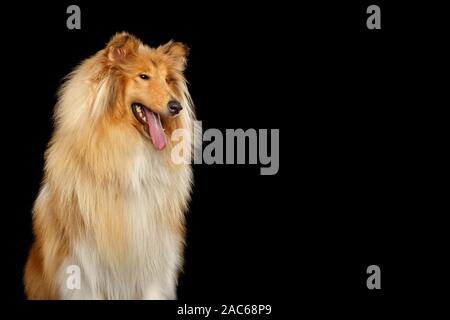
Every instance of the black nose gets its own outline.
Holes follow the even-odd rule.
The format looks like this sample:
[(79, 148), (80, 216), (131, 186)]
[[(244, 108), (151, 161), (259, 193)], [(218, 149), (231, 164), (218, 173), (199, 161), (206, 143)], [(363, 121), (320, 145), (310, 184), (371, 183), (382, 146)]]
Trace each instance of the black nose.
[(177, 101), (176, 100), (172, 100), (168, 102), (168, 109), (171, 114), (171, 115), (175, 115), (179, 113), (182, 109), (182, 108), (181, 104)]

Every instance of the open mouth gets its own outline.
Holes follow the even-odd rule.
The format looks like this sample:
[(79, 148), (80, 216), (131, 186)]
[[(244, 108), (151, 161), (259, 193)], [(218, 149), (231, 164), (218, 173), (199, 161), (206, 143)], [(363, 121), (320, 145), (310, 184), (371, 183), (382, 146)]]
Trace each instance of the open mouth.
[(134, 115), (139, 122), (143, 125), (145, 132), (149, 135), (152, 142), (154, 146), (157, 150), (163, 150), (166, 144), (165, 130), (162, 125), (161, 118), (159, 114), (152, 111), (143, 105), (139, 103), (133, 103), (131, 107)]

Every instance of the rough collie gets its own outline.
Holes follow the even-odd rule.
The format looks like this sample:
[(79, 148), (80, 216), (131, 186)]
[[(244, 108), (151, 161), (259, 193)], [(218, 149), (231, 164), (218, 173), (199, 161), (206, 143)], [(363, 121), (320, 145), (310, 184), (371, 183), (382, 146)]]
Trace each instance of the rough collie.
[[(187, 47), (175, 41), (155, 48), (149, 47), (130, 34), (120, 32), (112, 38), (105, 48), (83, 62), (67, 77), (60, 90), (54, 116), (55, 128), (45, 156), (44, 176), (41, 188), (33, 209), (33, 225), (35, 240), (31, 248), (24, 275), (25, 292), (29, 299), (175, 299), (178, 274), (182, 265), (184, 242), (184, 216), (190, 197), (192, 182), (192, 170), (189, 164), (177, 164), (171, 161), (171, 151), (176, 142), (171, 140), (171, 133), (178, 128), (192, 133), (194, 113), (183, 73), (186, 65)], [(75, 289), (68, 285), (69, 270), (80, 270), (80, 285)]]

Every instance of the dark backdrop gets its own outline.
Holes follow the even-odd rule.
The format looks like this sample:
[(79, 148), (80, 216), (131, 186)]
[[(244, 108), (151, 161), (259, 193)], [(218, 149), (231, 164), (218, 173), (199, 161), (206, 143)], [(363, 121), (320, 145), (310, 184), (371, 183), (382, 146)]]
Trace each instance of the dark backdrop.
[[(130, 1), (97, 3), (73, 1), (81, 7), (81, 30), (67, 30), (65, 9), (73, 2), (61, 1), (50, 4), (38, 3), (28, 4), (17, 3), (4, 8), (4, 50), (9, 56), (3, 62), (5, 82), (12, 84), (3, 95), (12, 98), (4, 107), (7, 116), (2, 125), (6, 167), (8, 209), (2, 213), (8, 216), (6, 246), (8, 271), (6, 297), (15, 300), (23, 299), (22, 272), (31, 239), (31, 210), (42, 176), (43, 154), (52, 131), (51, 117), (56, 92), (62, 78), (83, 59), (100, 50), (115, 32), (127, 30), (154, 47), (171, 39), (186, 43), (191, 49), (186, 75), (199, 119), (205, 128), (276, 128), (280, 129), (280, 170), (276, 176), (259, 176), (259, 165), (196, 165), (193, 198), (189, 213), (185, 271), (180, 280), (179, 299), (200, 303), (251, 302), (276, 304), (279, 311), (310, 306), (312, 302), (338, 303), (341, 307), (364, 306), (371, 310), (385, 306), (391, 298), (401, 296), (408, 288), (408, 266), (415, 261), (413, 251), (421, 248), (410, 227), (415, 221), (410, 211), (419, 206), (411, 155), (417, 134), (411, 119), (415, 111), (410, 92), (415, 90), (414, 74), (420, 66), (416, 59), (420, 48), (414, 40), (422, 38), (421, 29), (407, 24), (408, 7), (378, 2), (382, 10), (382, 30), (369, 31), (366, 27), (366, 8), (370, 3), (325, 3), (292, 5), (275, 1), (251, 4), (220, 2), (165, 3)], [(372, 264), (380, 265), (382, 273), (382, 291), (369, 291), (366, 287), (366, 267)]]

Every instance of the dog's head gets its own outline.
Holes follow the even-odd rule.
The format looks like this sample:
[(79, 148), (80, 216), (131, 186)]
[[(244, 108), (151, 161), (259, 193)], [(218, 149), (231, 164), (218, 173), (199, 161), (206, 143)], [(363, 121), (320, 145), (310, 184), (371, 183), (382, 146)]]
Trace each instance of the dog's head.
[(174, 130), (180, 127), (180, 118), (183, 118), (183, 113), (190, 113), (189, 98), (183, 73), (185, 69), (188, 48), (181, 43), (171, 41), (156, 48), (149, 47), (133, 36), (127, 33), (119, 33), (112, 38), (103, 51), (104, 59), (108, 75), (114, 84), (110, 85), (114, 88), (111, 93), (116, 101), (113, 112), (115, 118), (128, 121), (147, 138), (150, 139), (156, 149), (161, 151), (166, 145), (166, 140)]

